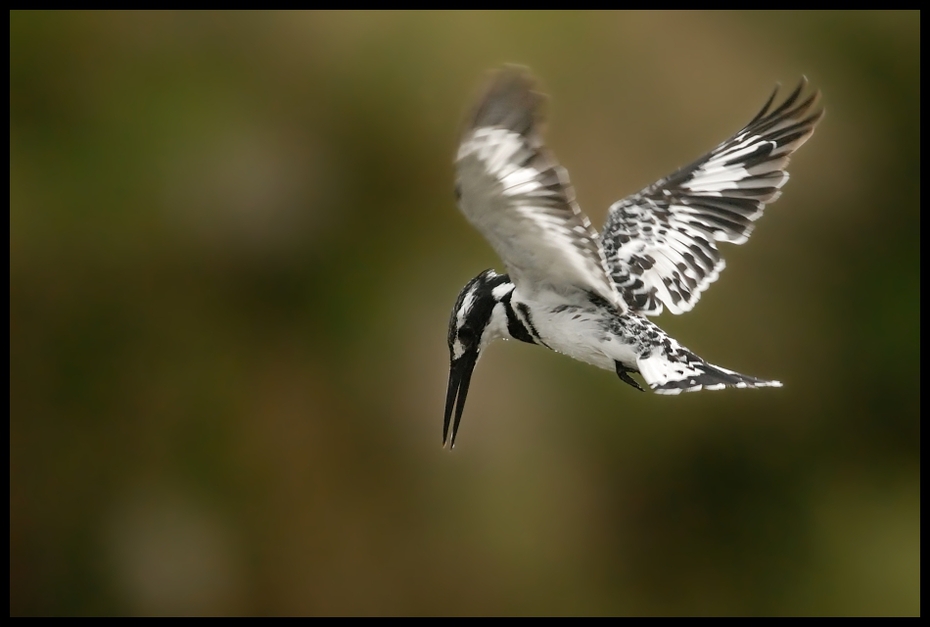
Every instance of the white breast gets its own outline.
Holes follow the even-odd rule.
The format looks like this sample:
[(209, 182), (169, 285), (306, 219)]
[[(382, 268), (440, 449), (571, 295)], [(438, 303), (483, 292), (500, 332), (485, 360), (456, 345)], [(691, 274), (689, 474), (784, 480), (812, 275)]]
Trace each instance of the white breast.
[(636, 355), (631, 345), (621, 342), (619, 338), (609, 332), (604, 323), (604, 316), (610, 314), (589, 303), (570, 304), (555, 298), (546, 298), (545, 293), (542, 300), (524, 300), (518, 288), (514, 291), (513, 304), (524, 303), (530, 311), (531, 320), (536, 332), (547, 346), (553, 350), (583, 362), (611, 371), (615, 370), (615, 360), (633, 366), (636, 362)]

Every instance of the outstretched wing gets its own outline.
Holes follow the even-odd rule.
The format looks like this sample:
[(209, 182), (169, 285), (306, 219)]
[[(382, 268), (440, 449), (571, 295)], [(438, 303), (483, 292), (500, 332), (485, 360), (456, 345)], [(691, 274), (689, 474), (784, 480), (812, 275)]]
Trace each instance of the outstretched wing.
[(457, 155), (457, 190), (459, 207), (469, 221), (487, 240), (502, 259), (512, 280), (520, 289), (531, 292), (546, 289), (565, 292), (577, 289), (593, 292), (625, 311), (624, 302), (610, 280), (596, 231), (577, 205), (566, 172), (544, 148), (539, 131), (541, 95), (533, 91), (533, 81), (525, 70), (509, 67), (495, 75), (479, 104), (463, 136)]
[(717, 279), (725, 264), (717, 248), (717, 242), (743, 243), (748, 239), (755, 221), (761, 217), (765, 205), (775, 201), (788, 178), (786, 167), (792, 153), (810, 137), (823, 111), (810, 112), (820, 93), (816, 92), (801, 100), (808, 82), (804, 79), (781, 105), (773, 108), (777, 88), (763, 108), (744, 129), (700, 159), (641, 191), (612, 205), (601, 236), (611, 278), (631, 309), (644, 315), (658, 315), (666, 307), (675, 315), (691, 310), (707, 287)]

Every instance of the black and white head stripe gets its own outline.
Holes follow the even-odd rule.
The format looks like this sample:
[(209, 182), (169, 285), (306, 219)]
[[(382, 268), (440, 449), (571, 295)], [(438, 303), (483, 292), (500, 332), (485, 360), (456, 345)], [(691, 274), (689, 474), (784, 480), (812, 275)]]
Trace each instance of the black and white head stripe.
[(741, 244), (747, 240), (766, 203), (775, 202), (789, 176), (785, 169), (791, 156), (810, 136), (824, 111), (812, 109), (819, 96), (819, 91), (802, 98), (808, 83), (803, 78), (797, 88), (779, 105), (773, 109), (777, 88), (763, 108), (744, 129), (703, 157), (639, 192), (612, 205), (601, 237), (611, 277), (631, 310), (645, 315), (658, 315), (666, 307), (675, 315), (691, 310), (707, 287), (717, 279), (725, 265), (715, 242)]
[(479, 349), (484, 330), (490, 320), (494, 307), (504, 296), (512, 291), (514, 286), (506, 275), (500, 275), (489, 269), (470, 280), (461, 291), (453, 308), (448, 331), (448, 342), (452, 360), (458, 359), (466, 352)]
[(608, 276), (606, 262), (596, 232), (578, 206), (566, 173), (543, 146), (539, 131), (541, 95), (533, 90), (533, 81), (525, 70), (511, 67), (497, 73), (475, 111), (461, 141), (457, 156), (457, 189), (460, 209), (471, 223), (489, 242), (504, 262), (514, 283), (528, 293), (551, 286), (563, 291), (574, 288), (594, 292), (622, 310), (625, 304)]

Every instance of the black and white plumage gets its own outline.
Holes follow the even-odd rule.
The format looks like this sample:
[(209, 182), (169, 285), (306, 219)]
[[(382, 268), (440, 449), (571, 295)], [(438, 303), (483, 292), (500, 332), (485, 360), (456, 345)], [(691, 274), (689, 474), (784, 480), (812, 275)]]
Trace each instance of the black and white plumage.
[(654, 392), (667, 394), (708, 389), (780, 386), (779, 382), (753, 378), (708, 363), (679, 344), (646, 318), (668, 309), (673, 315), (689, 311), (725, 267), (716, 242), (744, 243), (767, 203), (775, 201), (788, 177), (785, 168), (792, 153), (810, 137), (823, 111), (815, 108), (819, 93), (805, 95), (806, 79), (780, 104), (774, 106), (777, 90), (745, 128), (694, 163), (611, 206), (603, 231), (599, 235), (577, 205), (566, 173), (544, 147), (540, 134), (540, 106), (544, 97), (534, 91), (532, 79), (524, 69), (507, 68), (495, 75), (466, 127), (456, 158), (458, 206), (471, 224), (481, 232), (503, 260), (509, 274), (501, 275), (487, 269), (469, 282), (460, 293), (451, 316), (448, 337), (451, 365), (442, 439), (454, 444), (473, 369), (482, 350), (496, 338), (515, 339), (540, 345), (618, 374), (622, 381), (642, 390), (629, 373), (639, 373)]

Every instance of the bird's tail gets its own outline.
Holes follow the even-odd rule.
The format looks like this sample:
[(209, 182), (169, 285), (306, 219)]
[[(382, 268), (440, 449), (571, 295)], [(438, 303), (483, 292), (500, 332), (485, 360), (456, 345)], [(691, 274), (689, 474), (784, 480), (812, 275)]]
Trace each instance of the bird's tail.
[(654, 350), (650, 355), (637, 360), (637, 365), (641, 374), (647, 383), (656, 393), (668, 395), (701, 390), (715, 390), (727, 387), (740, 388), (781, 387), (782, 383), (748, 376), (711, 364), (668, 338), (670, 343)]

